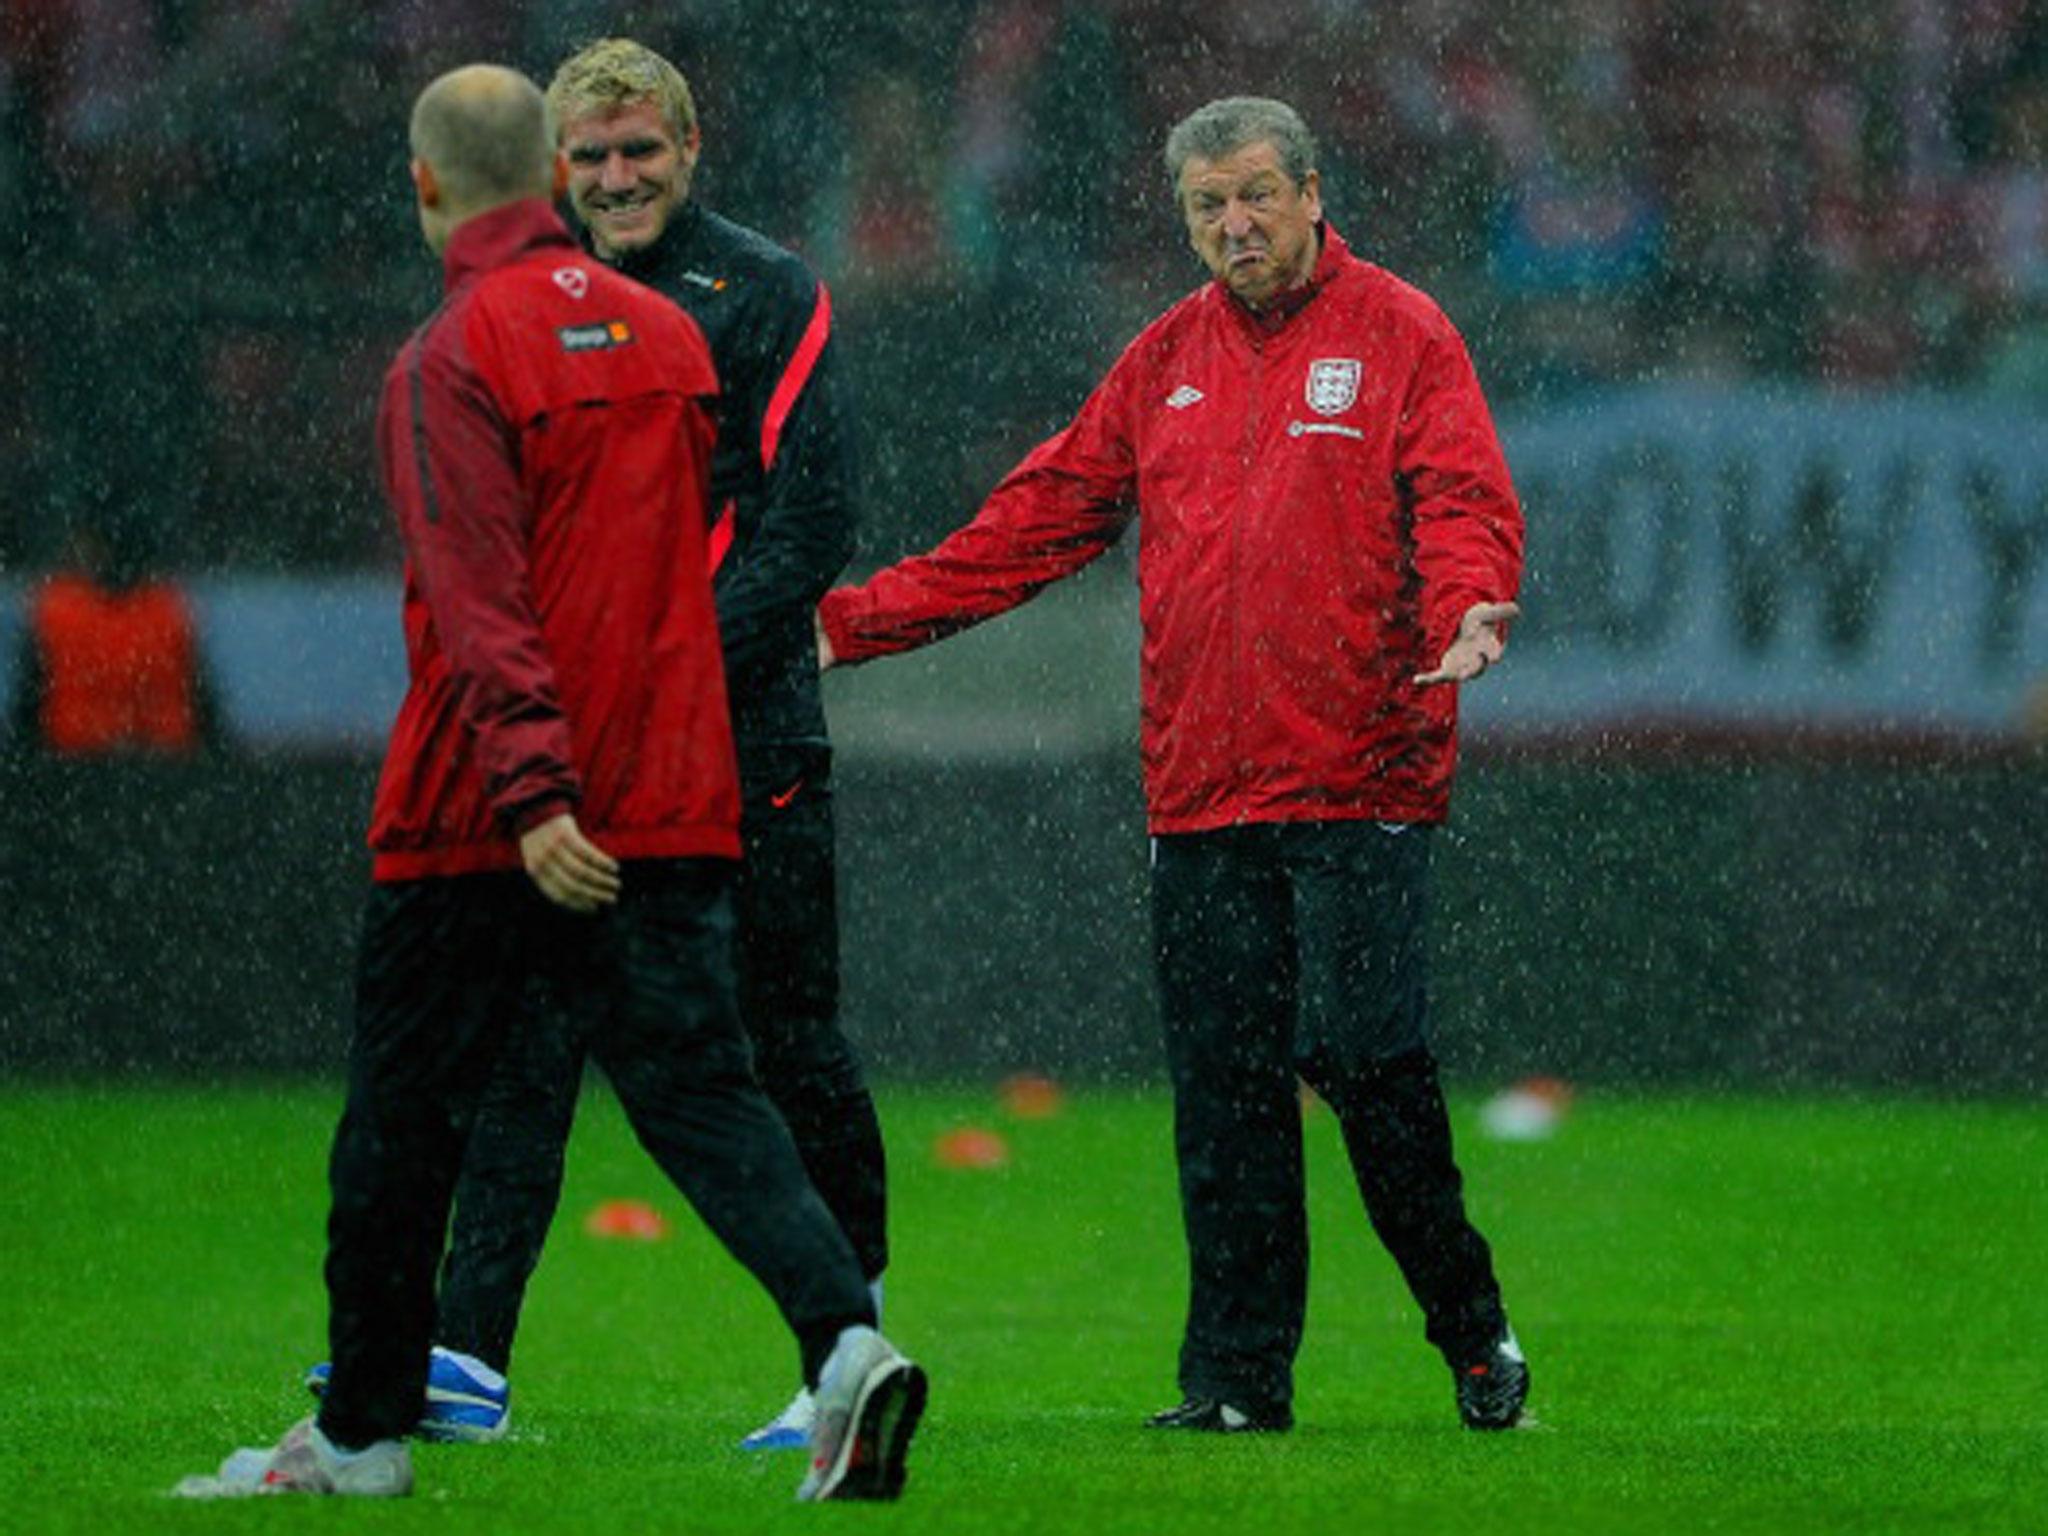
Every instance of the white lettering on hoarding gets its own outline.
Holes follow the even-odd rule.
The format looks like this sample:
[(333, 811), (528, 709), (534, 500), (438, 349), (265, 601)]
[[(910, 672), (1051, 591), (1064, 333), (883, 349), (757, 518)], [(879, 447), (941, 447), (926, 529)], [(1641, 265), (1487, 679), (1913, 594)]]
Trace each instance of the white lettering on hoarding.
[(2015, 723), (2028, 690), (2048, 678), (2048, 432), (2026, 414), (1933, 396), (1871, 400), (1667, 390), (1627, 394), (1503, 422), (1503, 435), (1529, 520), (1529, 565), (1511, 665), (1465, 701), (1473, 721), (1554, 725), (1630, 717), (1998, 729)]

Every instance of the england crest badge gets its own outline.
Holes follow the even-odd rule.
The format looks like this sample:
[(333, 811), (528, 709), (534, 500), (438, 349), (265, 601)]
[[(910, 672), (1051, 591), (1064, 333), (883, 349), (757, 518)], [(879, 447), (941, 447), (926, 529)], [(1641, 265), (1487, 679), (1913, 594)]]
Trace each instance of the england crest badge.
[(1333, 416), (1348, 410), (1356, 401), (1362, 370), (1361, 363), (1355, 359), (1316, 359), (1310, 365), (1306, 385), (1306, 400), (1310, 408), (1320, 415)]

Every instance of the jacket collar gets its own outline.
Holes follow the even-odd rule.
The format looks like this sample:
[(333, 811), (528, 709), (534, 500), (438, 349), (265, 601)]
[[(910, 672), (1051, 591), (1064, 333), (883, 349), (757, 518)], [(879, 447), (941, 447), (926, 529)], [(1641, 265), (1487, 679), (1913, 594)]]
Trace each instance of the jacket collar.
[(443, 254), (444, 288), (449, 294), (484, 273), (506, 265), (534, 249), (550, 246), (574, 249), (574, 244), (559, 216), (546, 200), (533, 198), (502, 205), (464, 221), (451, 236)]
[[(659, 237), (648, 245), (622, 253), (617, 261), (607, 262), (620, 272), (644, 283), (651, 282), (681, 258), (680, 253), (688, 248), (703, 217), (695, 199), (685, 198), (672, 212)], [(581, 242), (586, 250), (595, 253), (588, 230), (580, 231)]]
[(1253, 310), (1234, 295), (1220, 277), (1214, 280), (1215, 286), (1238, 316), (1260, 335), (1274, 335), (1312, 301), (1341, 270), (1351, 257), (1349, 246), (1326, 219), (1317, 226), (1320, 248), (1316, 264), (1306, 281), (1277, 295), (1263, 310)]

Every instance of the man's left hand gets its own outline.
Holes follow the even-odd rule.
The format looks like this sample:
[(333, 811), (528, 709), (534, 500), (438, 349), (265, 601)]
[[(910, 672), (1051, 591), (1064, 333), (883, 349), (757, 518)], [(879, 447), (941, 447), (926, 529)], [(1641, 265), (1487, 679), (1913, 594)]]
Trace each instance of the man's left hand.
[(1446, 650), (1435, 670), (1415, 676), (1412, 681), (1418, 685), (1467, 682), (1476, 678), (1503, 656), (1505, 645), (1503, 626), (1521, 613), (1518, 603), (1475, 603), (1463, 616), (1457, 636)]
[(619, 863), (583, 835), (572, 813), (563, 812), (531, 828), (520, 836), (519, 845), (525, 869), (543, 896), (570, 911), (589, 914), (617, 902), (622, 886)]

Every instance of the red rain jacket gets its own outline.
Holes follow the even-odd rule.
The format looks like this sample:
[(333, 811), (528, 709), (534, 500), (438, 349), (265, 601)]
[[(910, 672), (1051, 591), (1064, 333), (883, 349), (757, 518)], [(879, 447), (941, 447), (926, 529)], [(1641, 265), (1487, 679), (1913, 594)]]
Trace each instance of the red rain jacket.
[(527, 200), (460, 225), (445, 251), (446, 303), (403, 347), (385, 379), (377, 432), (381, 472), (407, 550), (404, 620), (410, 676), (377, 791), (370, 833), (378, 881), (520, 867), (515, 834), (569, 808), (596, 844), (620, 859), (738, 855), (738, 795), (718, 637), (706, 567), (705, 530), (716, 377), (700, 329), (671, 302), (614, 273), (579, 249), (546, 203)]
[(1523, 522), (1493, 426), (1461, 337), (1428, 296), (1353, 255), (1328, 225), (1311, 283), (1269, 316), (1253, 315), (1216, 282), (1187, 297), (1136, 337), (1067, 428), (1038, 447), (998, 486), (975, 519), (936, 548), (827, 597), (820, 615), (837, 658), (852, 662), (921, 645), (1010, 608), (1104, 552), (1134, 516), (1140, 529), (1144, 765), (1152, 831), (1199, 832), (1239, 823), (1358, 819), (1435, 822), (1445, 817), (1455, 762), (1456, 686), (1416, 687), (1409, 679), (1434, 667), (1472, 603), (1513, 599), (1522, 567)]

